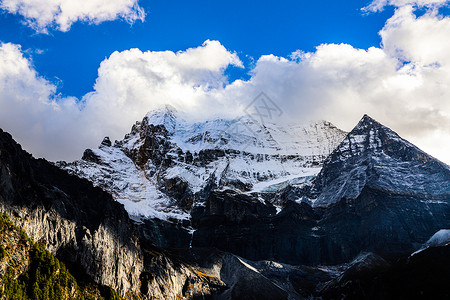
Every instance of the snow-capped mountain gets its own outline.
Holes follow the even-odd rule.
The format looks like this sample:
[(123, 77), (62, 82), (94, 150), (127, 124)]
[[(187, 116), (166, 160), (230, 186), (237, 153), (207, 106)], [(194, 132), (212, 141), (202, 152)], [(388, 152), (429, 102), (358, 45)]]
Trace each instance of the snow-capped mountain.
[(82, 159), (69, 164), (59, 162), (59, 166), (78, 176), (89, 179), (96, 185), (112, 193), (116, 200), (123, 204), (129, 213), (136, 217), (148, 217), (184, 219), (189, 218), (188, 212), (193, 205), (200, 205), (206, 193), (213, 188), (219, 189), (230, 188), (243, 192), (260, 191), (284, 182), (293, 181), (303, 182), (312, 178), (319, 172), (324, 160), (343, 139), (347, 133), (324, 121), (283, 125), (268, 123), (263, 124), (247, 116), (236, 119), (228, 119), (218, 118), (201, 122), (189, 122), (183, 119), (174, 108), (167, 106), (148, 113), (141, 122), (136, 122), (131, 131), (124, 139), (112, 144), (107, 137), (97, 149), (85, 151)]
[(318, 191), (318, 197), (314, 204), (316, 206), (326, 206), (343, 198), (355, 199), (359, 196), (364, 187), (368, 186), (398, 194), (421, 196), (431, 202), (450, 198), (450, 167), (424, 152), (409, 142), (401, 138), (398, 134), (369, 117), (365, 115), (357, 125), (327, 159), (316, 181), (316, 187)]
[(265, 193), (246, 195), (224, 191), (214, 191), (207, 200), (204, 207), (197, 207), (191, 218), (195, 230), (192, 245), (196, 247), (213, 247), (254, 260), (270, 259), (288, 264), (336, 264), (349, 261), (363, 251), (375, 253), (389, 259), (394, 259), (417, 250), (439, 229), (447, 229), (450, 223), (450, 167), (430, 156), (368, 116), (364, 117), (336, 148), (326, 160), (319, 174), (304, 186), (286, 186), (275, 193), (271, 199), (273, 203), (281, 204), (283, 208), (278, 211), (269, 203), (259, 201), (258, 196), (264, 197)]

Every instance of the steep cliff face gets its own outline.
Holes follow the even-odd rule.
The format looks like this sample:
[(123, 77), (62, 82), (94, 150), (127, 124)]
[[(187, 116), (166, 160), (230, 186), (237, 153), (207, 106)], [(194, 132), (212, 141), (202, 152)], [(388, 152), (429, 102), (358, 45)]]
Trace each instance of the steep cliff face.
[(143, 268), (143, 256), (139, 247), (138, 238), (125, 210), (106, 193), (98, 188), (93, 188), (88, 181), (72, 176), (43, 160), (35, 160), (15, 143), (9, 134), (0, 131), (0, 209), (8, 214), (17, 227), (21, 227), (33, 240), (42, 242), (51, 252), (64, 260), (80, 265), (95, 281), (121, 291), (138, 292), (139, 282), (139, 275)]
[(21, 274), (23, 274), (28, 270), (30, 263), (30, 251), (32, 247), (31, 243), (27, 239), (27, 237), (20, 232), (3, 214), (0, 214), (0, 291), (0, 295), (2, 296), (7, 293), (7, 285), (8, 283), (6, 279), (8, 271), (10, 272), (10, 278), (15, 279)]
[(57, 300), (74, 299), (114, 299), (117, 295), (114, 290), (100, 285), (86, 279), (82, 280), (81, 286), (64, 265), (40, 244), (32, 241), (23, 230), (14, 225), (5, 214), (0, 214), (0, 299), (53, 299)]
[[(15, 225), (29, 235), (30, 241), (23, 244), (10, 241), (8, 245), (14, 247), (16, 260), (10, 261), (0, 261), (0, 270), (7, 266), (14, 267), (19, 275), (28, 268), (27, 256), (31, 240), (42, 245), (67, 265), (79, 279), (115, 289), (126, 298), (151, 299), (159, 298), (170, 299), (194, 299), (198, 297), (209, 297), (224, 290), (226, 285), (218, 278), (199, 272), (195, 266), (191, 266), (182, 259), (154, 245), (153, 236), (149, 236), (145, 230), (139, 230), (122, 206), (108, 194), (88, 181), (69, 174), (44, 160), (36, 160), (15, 143), (10, 135), (0, 130), (0, 211), (6, 213)], [(15, 234), (0, 235), (0, 241), (14, 239)]]

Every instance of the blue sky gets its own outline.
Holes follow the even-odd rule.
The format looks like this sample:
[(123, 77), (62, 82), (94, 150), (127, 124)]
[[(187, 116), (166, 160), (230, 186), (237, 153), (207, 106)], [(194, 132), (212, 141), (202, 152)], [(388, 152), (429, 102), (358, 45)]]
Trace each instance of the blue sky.
[(204, 118), (220, 115), (231, 117), (242, 114), (252, 99), (262, 91), (271, 97), (284, 112), (282, 121), (327, 120), (348, 131), (367, 113), (429, 153), (448, 163), (450, 159), (450, 0), (292, 1), (217, 1), (73, 0), (0, 0), (0, 128), (10, 132), (28, 150), (36, 156), (56, 160), (72, 160), (79, 158), (84, 149), (96, 147), (105, 135), (120, 140), (135, 121), (140, 120), (148, 111), (164, 104), (171, 104), (191, 117)]
[[(313, 51), (315, 47), (323, 43), (347, 43), (359, 48), (367, 49), (371, 46), (379, 46), (381, 41), (378, 32), (392, 14), (393, 8), (389, 7), (380, 13), (363, 14), (361, 8), (370, 3), (358, 1), (332, 1), (328, 0), (316, 1), (229, 1), (225, 2), (213, 1), (170, 1), (156, 0), (139, 2), (147, 13), (145, 22), (137, 21), (132, 25), (120, 20), (104, 22), (94, 26), (84, 22), (75, 22), (69, 32), (52, 31), (48, 34), (38, 34), (32, 29), (23, 25), (23, 17), (3, 12), (0, 16), (0, 40), (22, 45), (22, 49), (31, 56), (36, 68), (42, 76), (57, 84), (62, 94), (79, 97), (92, 90), (100, 63), (113, 52), (134, 48), (157, 51), (168, 50), (177, 51), (200, 45), (207, 39), (218, 40), (228, 49), (237, 52), (248, 68), (252, 61), (249, 57), (256, 59), (265, 54), (272, 54), (285, 57), (295, 50)], [(230, 80), (248, 77), (247, 73), (250, 69), (229, 68)]]

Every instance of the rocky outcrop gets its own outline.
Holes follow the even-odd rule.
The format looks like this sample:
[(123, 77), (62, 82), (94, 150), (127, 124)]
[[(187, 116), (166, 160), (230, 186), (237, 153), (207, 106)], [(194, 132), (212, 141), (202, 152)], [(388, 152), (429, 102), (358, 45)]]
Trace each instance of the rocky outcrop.
[(21, 149), (19, 145), (14, 142), (9, 134), (0, 131), (0, 210), (10, 216), (15, 225), (23, 229), (33, 240), (41, 242), (50, 251), (65, 261), (82, 266), (85, 272), (100, 284), (109, 286), (120, 291), (135, 293), (139, 291), (139, 275), (143, 269), (143, 256), (139, 246), (138, 237), (135, 232), (134, 226), (130, 221), (126, 212), (121, 205), (113, 200), (110, 195), (97, 188), (92, 187), (91, 182), (72, 176), (43, 160), (36, 160)]
[(24, 231), (13, 224), (7, 216), (2, 213), (0, 215), (0, 297), (2, 300), (11, 299), (57, 299), (61, 300), (70, 299), (112, 299), (117, 298), (117, 293), (109, 287), (103, 286), (93, 281), (88, 278), (84, 278), (77, 282), (73, 275), (67, 270), (66, 266), (57, 259), (48, 251), (44, 249), (42, 244), (34, 242), (30, 239)]
[(152, 258), (146, 267), (146, 272), (141, 275), (142, 284), (141, 289), (142, 294), (146, 295), (150, 299), (187, 299), (210, 298), (226, 289), (226, 285), (218, 278), (202, 272), (182, 263), (177, 263), (163, 255), (159, 255)]
[[(69, 174), (44, 160), (36, 160), (23, 150), (14, 142), (9, 134), (0, 131), (0, 211), (6, 213), (16, 226), (24, 230), (32, 240), (41, 244), (69, 266), (83, 280), (92, 280), (100, 285), (109, 286), (128, 298), (152, 299), (157, 298), (173, 299), (202, 297), (210, 295), (223, 288), (223, 283), (219, 280), (206, 275), (199, 274), (196, 269), (154, 246), (151, 238), (142, 231), (138, 231), (136, 225), (131, 221), (122, 205), (112, 199), (110, 195), (99, 188), (95, 188), (88, 181)], [(17, 269), (26, 268), (26, 257), (22, 263), (16, 266)], [(26, 247), (18, 247), (16, 255), (27, 251)]]
[(31, 243), (26, 236), (11, 223), (9, 221), (3, 214), (0, 214), (0, 291), (0, 295), (3, 295), (5, 287), (3, 278), (9, 269), (11, 269), (13, 274), (10, 275), (14, 278), (16, 278), (20, 275), (25, 273), (28, 269), (31, 261), (29, 253), (32, 247)]

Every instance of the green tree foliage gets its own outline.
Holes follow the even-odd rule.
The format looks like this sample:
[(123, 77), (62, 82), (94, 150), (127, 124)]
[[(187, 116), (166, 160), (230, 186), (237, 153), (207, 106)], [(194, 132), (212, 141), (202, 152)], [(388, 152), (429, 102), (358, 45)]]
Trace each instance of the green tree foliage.
[[(15, 227), (6, 215), (0, 213), (0, 234), (7, 234), (7, 231), (18, 230), (21, 244), (29, 243), (31, 245), (30, 256), (30, 263), (28, 271), (17, 277), (13, 269), (9, 267), (3, 276), (0, 276), (0, 282), (3, 286), (3, 289), (0, 288), (0, 298), (8, 300), (45, 300), (50, 299), (54, 300), (71, 299), (100, 299), (86, 290), (79, 287), (76, 280), (70, 273), (64, 265), (48, 251), (38, 244), (31, 241), (23, 230)], [(106, 299), (117, 300), (121, 299), (113, 289), (108, 287), (105, 293)], [(4, 258), (6, 254), (6, 250), (0, 245), (0, 259)]]

